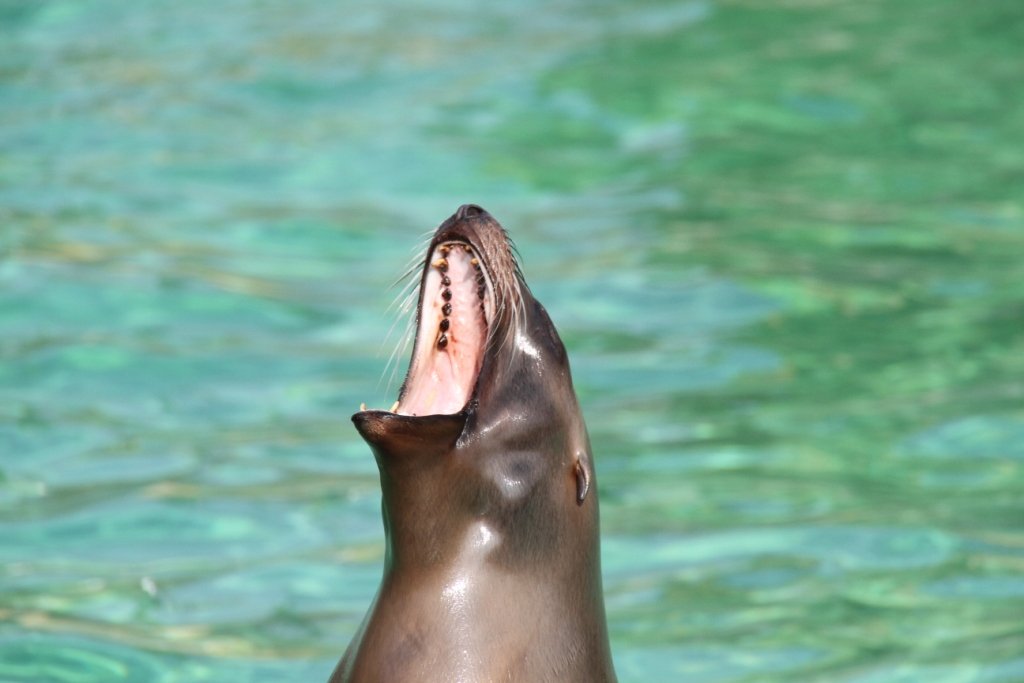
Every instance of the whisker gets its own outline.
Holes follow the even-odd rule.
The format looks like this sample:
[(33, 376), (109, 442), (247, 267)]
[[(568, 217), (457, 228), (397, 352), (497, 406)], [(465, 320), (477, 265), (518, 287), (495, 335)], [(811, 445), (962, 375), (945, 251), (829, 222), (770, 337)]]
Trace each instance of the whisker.
[(389, 346), (399, 322), (405, 320), (404, 329), (392, 348), (378, 382), (378, 390), (387, 377), (386, 390), (389, 394), (395, 383), (399, 368), (397, 360), (404, 355), (415, 335), (414, 329), (416, 316), (412, 312), (418, 299), (422, 272), (430, 255), (426, 252), (433, 234), (432, 229), (422, 233), (411, 250), (411, 254), (401, 275), (391, 284), (391, 288), (401, 287), (386, 310), (394, 313), (395, 317), (382, 343), (381, 348)]
[(415, 337), (414, 324), (414, 318), (407, 318), (406, 328), (400, 340), (395, 346), (385, 368), (385, 374), (389, 374), (387, 389), (388, 393), (391, 393), (397, 378), (399, 367), (397, 360), (405, 355), (411, 341)]
[(395, 309), (396, 305), (400, 304), (404, 305), (412, 292), (418, 289), (420, 277), (412, 277), (416, 274), (414, 270), (405, 276), (408, 280), (400, 289), (388, 307), (389, 312)]

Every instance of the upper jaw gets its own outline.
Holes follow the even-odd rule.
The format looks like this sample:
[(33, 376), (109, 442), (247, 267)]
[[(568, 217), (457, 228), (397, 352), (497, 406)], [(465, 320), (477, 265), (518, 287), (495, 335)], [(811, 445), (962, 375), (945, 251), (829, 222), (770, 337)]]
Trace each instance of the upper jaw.
[(393, 412), (411, 417), (436, 414), (453, 415), (465, 411), (475, 399), (479, 377), (492, 336), (497, 311), (494, 280), (488, 256), (494, 252), (490, 231), (495, 230), (504, 237), (503, 232), (483, 209), (469, 205), (462, 207), (439, 227), (430, 243), (421, 276), (416, 319), (415, 341), (408, 371)]
[(389, 411), (366, 411), (413, 419), (427, 415), (469, 415), (478, 399), (480, 376), (488, 354), (493, 352), (497, 328), (506, 329), (503, 296), (497, 294), (493, 268), (498, 268), (503, 282), (518, 275), (518, 267), (503, 228), (485, 211), (473, 205), (465, 205), (438, 227), (428, 248), (420, 281), (414, 346), (407, 373), (396, 402)]

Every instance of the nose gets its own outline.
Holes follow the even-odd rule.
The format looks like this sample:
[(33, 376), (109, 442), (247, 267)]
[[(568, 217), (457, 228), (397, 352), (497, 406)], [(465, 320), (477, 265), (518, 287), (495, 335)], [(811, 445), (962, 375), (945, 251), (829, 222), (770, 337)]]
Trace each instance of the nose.
[(486, 215), (488, 213), (481, 207), (474, 204), (465, 204), (460, 206), (455, 215), (456, 220), (462, 220)]

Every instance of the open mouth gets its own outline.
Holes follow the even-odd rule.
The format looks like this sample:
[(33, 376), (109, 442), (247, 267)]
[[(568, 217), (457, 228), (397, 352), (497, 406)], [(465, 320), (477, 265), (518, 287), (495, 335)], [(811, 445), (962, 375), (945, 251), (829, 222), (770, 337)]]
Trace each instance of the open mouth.
[(483, 361), (490, 327), (494, 318), (494, 301), (492, 283), (485, 264), (475, 248), (468, 241), (450, 240), (436, 244), (429, 255), (425, 273), (422, 279), (416, 339), (409, 370), (398, 401), (390, 411), (401, 415), (414, 416), (458, 413), (467, 405), (473, 394)]

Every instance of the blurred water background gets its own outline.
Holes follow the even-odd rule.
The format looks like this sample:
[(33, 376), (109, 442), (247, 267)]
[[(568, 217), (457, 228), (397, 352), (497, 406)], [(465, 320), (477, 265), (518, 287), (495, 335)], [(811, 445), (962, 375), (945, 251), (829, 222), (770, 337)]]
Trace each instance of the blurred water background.
[(602, 505), (605, 586), (613, 650), (622, 681), (1024, 682), (1024, 7), (1016, 0), (823, 0), (423, 2), (4, 0), (0, 3), (0, 682), (324, 681), (363, 616), (379, 579), (383, 555), (377, 469), (348, 419), (360, 404), (390, 406), (399, 387), (386, 376), (391, 285), (428, 232), (463, 202), (481, 203), (507, 226), (522, 252), (525, 275), (564, 336), (596, 450)]

